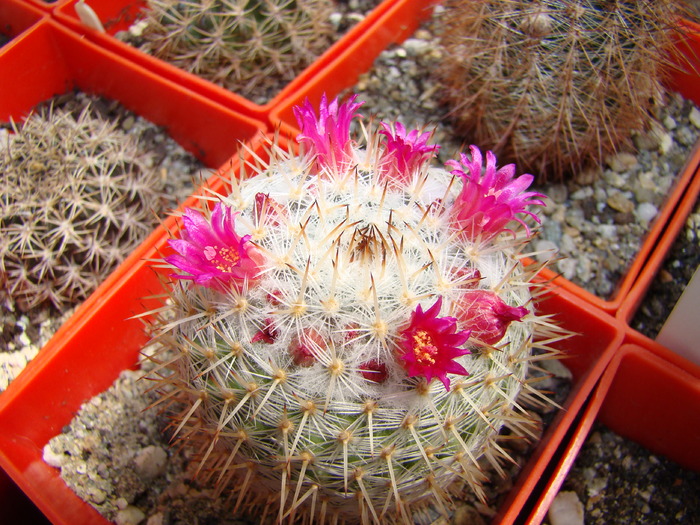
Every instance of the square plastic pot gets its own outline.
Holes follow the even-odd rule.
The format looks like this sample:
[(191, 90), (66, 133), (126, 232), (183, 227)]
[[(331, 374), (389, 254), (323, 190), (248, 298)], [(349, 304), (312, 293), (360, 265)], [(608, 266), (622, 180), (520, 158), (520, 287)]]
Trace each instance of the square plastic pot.
[[(293, 107), (303, 102), (306, 97), (315, 105), (325, 92), (330, 99), (345, 89), (351, 89), (360, 75), (368, 70), (382, 51), (391, 43), (399, 43), (412, 34), (421, 22), (431, 15), (431, 2), (408, 0), (404, 2), (397, 2), (392, 11), (392, 21), (405, 29), (400, 38), (386, 41), (377, 35), (383, 30), (378, 26), (367, 32), (343, 53), (339, 55), (313, 81), (306, 84), (272, 110), (273, 125), (279, 125), (289, 137), (293, 137), (298, 133), (296, 121), (293, 115)], [(684, 167), (677, 175), (676, 181), (663, 206), (651, 225), (635, 257), (630, 263), (611, 298), (599, 297), (549, 270), (545, 270), (544, 275), (556, 284), (611, 315), (615, 315), (645, 268), (646, 262), (655, 249), (660, 238), (700, 164), (700, 141), (695, 146)], [(682, 22), (687, 31), (686, 38), (678, 41), (677, 47), (682, 65), (678, 68), (670, 68), (667, 84), (670, 90), (679, 92), (686, 98), (700, 105), (700, 27), (690, 22)]]
[[(355, 49), (357, 40), (363, 40), (368, 32), (383, 40), (382, 48), (390, 42), (403, 38), (412, 31), (406, 24), (416, 28), (418, 21), (417, 15), (428, 2), (424, 0), (385, 0), (327, 50), (275, 96), (264, 105), (257, 104), (236, 93), (232, 92), (147, 54), (115, 38), (115, 33), (127, 29), (136, 18), (146, 2), (142, 0), (90, 0), (89, 4), (103, 23), (107, 33), (102, 33), (89, 29), (82, 24), (75, 11), (76, 0), (71, 0), (54, 11), (56, 18), (69, 27), (97, 43), (161, 75), (226, 106), (233, 104), (252, 117), (268, 122), (271, 110), (280, 104), (282, 100), (292, 97), (309, 83), (316, 83), (319, 75), (323, 76), (329, 65), (341, 60), (362, 60), (355, 52), (348, 52), (350, 48)], [(402, 4), (399, 10), (411, 14), (394, 19), (398, 4)]]
[[(41, 10), (20, 0), (4, 0), (0, 5), (0, 35), (13, 39), (47, 16), (49, 16)], [(0, 48), (0, 54), (5, 52), (11, 47), (9, 42)]]
[(46, 0), (21, 0), (25, 3), (33, 6), (45, 12), (49, 13), (58, 7), (66, 3), (69, 0), (56, 0), (52, 1)]
[(238, 140), (246, 140), (265, 130), (266, 126), (261, 122), (245, 116), (234, 107), (224, 108), (208, 99), (100, 47), (47, 19), (15, 39), (11, 48), (0, 55), (0, 74), (4, 80), (0, 84), (0, 120), (7, 122), (11, 118), (17, 121), (26, 116), (36, 104), (58, 94), (62, 94), (74, 89), (119, 101), (127, 108), (156, 124), (165, 127), (169, 135), (208, 166), (218, 167), (236, 152)]
[(700, 420), (697, 416), (700, 412), (700, 367), (680, 358), (665, 348), (645, 338), (633, 336), (617, 352), (578, 418), (571, 438), (557, 458), (554, 468), (554, 474), (547, 482), (542, 494), (534, 503), (530, 514), (520, 522), (535, 525), (542, 523), (554, 498), (563, 484), (591, 430), (597, 420), (622, 437), (636, 442), (656, 454), (662, 455), (688, 469), (700, 472)]
[[(145, 299), (162, 291), (159, 277), (146, 260), (157, 257), (169, 237), (161, 226), (108, 279), (87, 302), (80, 315), (73, 318), (56, 335), (0, 399), (0, 465), (54, 524), (107, 523), (95, 510), (76, 496), (61, 479), (58, 471), (42, 461), (43, 446), (70, 421), (82, 403), (106, 389), (123, 370), (134, 366), (141, 348), (147, 339), (141, 321), (127, 318), (157, 305), (157, 299)], [(495, 522), (503, 524), (516, 522), (531, 500), (538, 497), (544, 480), (555, 474), (549, 466), (563, 444), (567, 442), (572, 424), (622, 340), (624, 332), (615, 319), (591, 307), (566, 291), (556, 289), (539, 305), (543, 314), (553, 314), (564, 327), (579, 334), (557, 345), (566, 354), (565, 363), (573, 375), (572, 389), (561, 411), (550, 426), (516, 481), (515, 485)]]
[[(261, 123), (213, 103), (118, 57), (81, 38), (47, 18), (39, 22), (18, 37), (10, 49), (0, 55), (0, 75), (4, 80), (0, 85), (0, 121), (20, 121), (39, 103), (56, 95), (76, 90), (118, 101), (133, 112), (166, 129), (168, 134), (196, 156), (208, 167), (217, 168), (237, 152), (239, 141), (253, 141), (264, 132), (265, 126)], [(90, 306), (77, 309), (76, 316), (81, 316)]]

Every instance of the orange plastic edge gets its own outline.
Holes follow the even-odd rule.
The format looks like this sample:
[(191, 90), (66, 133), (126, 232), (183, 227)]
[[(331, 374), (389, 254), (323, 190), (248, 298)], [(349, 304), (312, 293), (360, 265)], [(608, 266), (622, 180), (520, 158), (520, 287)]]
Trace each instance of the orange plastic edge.
[(400, 43), (414, 33), (422, 22), (430, 17), (436, 0), (398, 0), (389, 7), (369, 30), (360, 34), (341, 52), (337, 53), (334, 59), (314, 77), (302, 82), (298, 82), (298, 89), (290, 93), (271, 110), (271, 121), (274, 126), (279, 126), (284, 132), (294, 136), (297, 125), (292, 108), (302, 103), (308, 98), (312, 104), (317, 105), (324, 93), (330, 100), (343, 90), (351, 87), (356, 83), (359, 76), (370, 68), (380, 53), (390, 45)]
[[(692, 211), (700, 193), (700, 147), (696, 147), (688, 167), (695, 166), (695, 170), (682, 180), (675, 191), (679, 193), (679, 198), (674, 200), (674, 206), (668, 205), (664, 212), (668, 212), (670, 216), (650, 254), (644, 262), (643, 268), (621, 305), (616, 317), (626, 323), (632, 319), (676, 239), (685, 224), (686, 219)], [(674, 71), (674, 82), (680, 92), (687, 98), (693, 100), (696, 104), (700, 104), (700, 80), (698, 76), (698, 72)], [(694, 67), (700, 68), (700, 26), (689, 21), (685, 22), (692, 35), (680, 49), (685, 56), (692, 57)]]
[(621, 436), (639, 443), (654, 453), (662, 455), (688, 469), (700, 471), (700, 456), (697, 452), (700, 445), (700, 420), (692, 415), (700, 413), (700, 368), (687, 361), (680, 359), (667, 349), (649, 340), (639, 340), (622, 345), (610, 363), (580, 417), (573, 434), (556, 466), (556, 474), (547, 483), (545, 488), (526, 519), (520, 521), (529, 525), (539, 525), (545, 518), (552, 501), (563, 484), (594, 423), (598, 420)]
[[(53, 522), (59, 524), (106, 523), (94, 510), (74, 495), (60, 479), (56, 470), (43, 463), (41, 453), (43, 445), (70, 420), (80, 403), (105, 389), (122, 369), (131, 368), (146, 337), (138, 321), (124, 321), (130, 316), (155, 305), (142, 296), (160, 291), (160, 283), (155, 273), (149, 269), (145, 259), (155, 257), (168, 237), (160, 227), (137, 251), (133, 253), (87, 302), (83, 309), (84, 315), (72, 319), (43, 350), (0, 399), (0, 426), (6, 430), (0, 438), (0, 464)], [(566, 355), (565, 363), (573, 373), (573, 388), (564, 405), (523, 470), (495, 522), (502, 524), (514, 522), (538, 485), (549, 464), (608, 362), (620, 344), (623, 333), (616, 321), (563, 290), (555, 290), (539, 305), (542, 314), (553, 314), (568, 329), (587, 336), (576, 336), (559, 345)]]
[[(344, 53), (345, 49), (378, 23), (388, 23), (384, 13), (395, 4), (398, 0), (385, 0), (360, 21), (267, 103), (263, 105), (256, 104), (246, 98), (144, 53), (118, 40), (113, 36), (117, 31), (127, 29), (145, 3), (143, 0), (91, 0), (90, 4), (105, 26), (107, 33), (99, 33), (83, 26), (76, 15), (74, 6), (77, 0), (71, 0), (55, 10), (54, 16), (68, 27), (107, 48), (168, 78), (225, 106), (234, 103), (246, 114), (269, 123), (270, 111), (284, 99), (294, 93), (326, 68), (340, 54)], [(395, 23), (389, 21), (388, 31), (393, 32)]]
[[(91, 508), (79, 501), (56, 475), (45, 470), (41, 460), (41, 445), (71, 419), (79, 404), (111, 384), (119, 370), (132, 366), (145, 337), (139, 323), (138, 332), (124, 320), (150, 303), (140, 298), (158, 292), (156, 275), (145, 266), (144, 258), (155, 257), (166, 239), (165, 228), (174, 228), (174, 218), (169, 216), (85, 302), (0, 397), (0, 466), (34, 502), (40, 502), (45, 513), (52, 520), (64, 518), (66, 523), (88, 523), (99, 517)], [(70, 32), (48, 19), (39, 22), (17, 38), (10, 50), (0, 54), (0, 71), (12, 71), (14, 83), (0, 82), (0, 118), (20, 120), (40, 101), (74, 88), (116, 99), (137, 113), (161, 125), (213, 167), (217, 167), (222, 159), (234, 163), (238, 140), (249, 140), (253, 148), (265, 128), (262, 123), (236, 113), (125, 61)], [(10, 497), (13, 486), (3, 473), (0, 488), (0, 502)], [(226, 138), (199, 144), (201, 133), (209, 137), (220, 133)], [(84, 365), (91, 360), (90, 373), (86, 374)], [(59, 384), (65, 390), (56, 395)]]
[[(27, 29), (47, 16), (45, 12), (19, 0), (3, 0), (0, 4), (0, 32), (7, 37), (14, 38)], [(12, 42), (8, 42), (4, 46), (0, 47), (0, 54), (6, 52), (11, 46)]]
[(23, 0), (24, 2), (42, 10), (43, 11), (49, 13), (53, 11), (56, 8), (66, 3), (69, 0), (56, 0), (52, 2), (40, 0)]

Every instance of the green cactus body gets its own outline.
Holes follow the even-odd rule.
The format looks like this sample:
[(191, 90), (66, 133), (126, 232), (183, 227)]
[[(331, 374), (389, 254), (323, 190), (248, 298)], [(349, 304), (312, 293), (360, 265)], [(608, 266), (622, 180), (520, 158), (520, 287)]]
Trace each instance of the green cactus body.
[(86, 298), (119, 262), (123, 260), (153, 228), (157, 222), (153, 213), (161, 208), (163, 182), (148, 155), (141, 151), (133, 137), (116, 128), (116, 124), (94, 116), (89, 106), (76, 117), (64, 110), (53, 108), (32, 114), (20, 125), (15, 126), (6, 143), (0, 146), (0, 171), (3, 175), (0, 215), (0, 282), (3, 290), (24, 310), (48, 301), (59, 308)]
[(331, 27), (328, 20), (332, 5), (330, 0), (229, 0), (195, 1), (149, 0), (145, 15), (144, 43), (142, 49), (181, 68), (229, 89), (250, 96), (255, 93), (272, 89), (269, 77), (274, 76), (288, 82), (315, 59), (330, 43)]
[[(464, 188), (453, 172), (421, 163), (405, 178), (392, 178), (387, 147), (380, 142), (381, 135), (367, 130), (366, 148), (349, 142), (325, 163), (319, 153), (295, 155), (272, 145), (272, 158), (254, 177), (238, 182), (233, 178), (229, 195), (217, 195), (220, 207), (201, 216), (189, 210), (186, 221), (211, 220), (213, 225), (224, 224), (220, 210), (228, 208), (247, 251), (234, 252), (211, 244), (198, 246), (216, 271), (227, 271), (226, 265), (244, 258), (255, 261), (259, 270), (223, 284), (199, 286), (182, 278), (170, 289), (171, 311), (161, 328), (160, 341), (175, 357), (163, 365), (160, 380), (165, 396), (186, 402), (173, 424), (179, 437), (198, 444), (197, 474), (205, 473), (240, 502), (266, 504), (280, 522), (301, 515), (377, 523), (405, 518), (428, 502), (447, 513), (452, 482), (466, 483), (481, 496), (482, 459), (497, 467), (506, 454), (499, 442), (499, 431), (504, 425), (519, 435), (532, 425), (522, 401), (536, 393), (526, 377), (536, 341), (557, 331), (532, 311), (531, 279), (536, 269), (523, 267), (519, 250), (526, 239), (525, 229), (469, 238), (454, 228), (454, 209)], [(495, 331), (482, 324), (493, 312), (477, 308), (473, 302), (494, 300), (504, 312)], [(440, 375), (441, 351), (457, 352), (445, 369), (467, 371)], [(165, 259), (175, 266), (193, 273), (190, 259)], [(203, 240), (191, 223), (186, 223), (189, 243)], [(179, 244), (172, 245), (185, 256), (194, 254)], [(417, 370), (434, 370), (438, 380)]]
[(496, 0), (484, 2), (449, 1), (439, 16), (444, 23), (442, 41), (445, 51), (439, 73), (445, 84), (445, 97), (458, 124), (470, 139), (491, 148), (502, 158), (515, 162), (523, 169), (554, 179), (572, 175), (589, 166), (599, 166), (610, 153), (631, 145), (631, 132), (648, 130), (664, 92), (664, 71), (671, 55), (674, 34), (679, 32), (677, 19), (682, 3), (675, 0), (602, 2), (598, 0)]

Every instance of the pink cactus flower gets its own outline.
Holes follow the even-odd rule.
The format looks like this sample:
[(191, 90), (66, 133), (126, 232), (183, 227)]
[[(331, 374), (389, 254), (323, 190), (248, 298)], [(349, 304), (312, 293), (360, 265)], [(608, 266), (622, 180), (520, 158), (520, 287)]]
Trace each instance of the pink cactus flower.
[(504, 302), (496, 293), (488, 290), (467, 290), (457, 302), (455, 314), (461, 326), (470, 330), (472, 338), (490, 345), (495, 344), (503, 338), (509, 326), (512, 321), (520, 321), (529, 312), (524, 306), (513, 307)]
[(193, 280), (196, 284), (225, 291), (233, 286), (240, 290), (245, 283), (255, 282), (260, 267), (264, 261), (263, 256), (249, 240), (251, 235), (240, 237), (235, 230), (235, 219), (237, 214), (221, 203), (216, 203), (209, 220), (198, 211), (187, 207), (183, 217), (184, 229), (181, 239), (170, 240), (169, 244), (178, 253), (165, 258), (166, 262), (190, 275), (172, 274), (175, 278)]
[(404, 184), (408, 182), (414, 174), (436, 154), (441, 146), (426, 144), (433, 134), (429, 132), (421, 132), (417, 128), (407, 133), (405, 128), (400, 122), (396, 122), (393, 127), (385, 122), (380, 122), (383, 129), (378, 132), (386, 137), (385, 149), (380, 164), (384, 171), (384, 177)]
[(461, 193), (457, 198), (453, 210), (453, 223), (471, 240), (487, 241), (504, 231), (510, 231), (508, 225), (514, 220), (524, 226), (529, 237), (530, 233), (529, 227), (517, 214), (526, 214), (539, 223), (538, 216), (527, 210), (527, 206), (545, 204), (541, 199), (545, 195), (535, 192), (525, 192), (535, 178), (528, 173), (515, 178), (515, 167), (512, 163), (497, 169), (495, 156), (491, 151), (487, 151), (485, 169), (483, 169), (481, 151), (474, 145), (470, 146), (471, 158), (465, 154), (461, 154), (461, 163), (454, 160), (446, 162), (446, 166), (452, 169), (451, 173), (461, 177), (463, 185)]
[(294, 106), (293, 111), (301, 132), (297, 137), (297, 142), (306, 146), (315, 156), (316, 161), (321, 169), (327, 168), (335, 172), (343, 170), (347, 165), (352, 156), (352, 142), (350, 136), (350, 126), (353, 118), (359, 115), (355, 112), (363, 103), (355, 103), (356, 95), (351, 96), (347, 102), (340, 104), (337, 97), (329, 104), (324, 93), (319, 106), (319, 112), (317, 117), (311, 102), (307, 98), (302, 106)]
[(401, 339), (399, 343), (401, 350), (399, 356), (406, 371), (410, 377), (423, 376), (429, 383), (434, 376), (441, 380), (448, 391), (450, 387), (450, 381), (446, 373), (468, 375), (468, 371), (461, 365), (453, 360), (458, 357), (470, 353), (468, 349), (460, 348), (468, 339), (471, 333), (467, 330), (457, 331), (457, 320), (453, 317), (438, 317), (442, 304), (442, 298), (438, 298), (434, 305), (424, 312), (420, 304), (412, 314), (410, 324), (401, 331)]

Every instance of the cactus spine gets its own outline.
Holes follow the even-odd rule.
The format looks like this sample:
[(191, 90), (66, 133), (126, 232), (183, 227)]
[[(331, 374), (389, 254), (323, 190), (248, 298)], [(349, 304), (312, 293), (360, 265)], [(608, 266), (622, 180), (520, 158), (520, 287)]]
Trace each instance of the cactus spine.
[(441, 169), (430, 165), (438, 146), (429, 144), (430, 133), (404, 129), (400, 123), (364, 127), (364, 139), (349, 135), (350, 124), (359, 105), (353, 98), (344, 104), (321, 102), (318, 117), (309, 103), (297, 108), (302, 152), (298, 155), (271, 143), (269, 161), (255, 169), (256, 177), (230, 180), (230, 191), (209, 198), (213, 206), (184, 212), (182, 237), (171, 241), (175, 253), (164, 258), (173, 278), (168, 311), (158, 330), (157, 374), (152, 376), (166, 401), (175, 405), (174, 435), (196, 447), (195, 474), (216, 481), (219, 491), (243, 505), (272, 509), (279, 523), (299, 516), (378, 523), (406, 520), (426, 504), (448, 513), (453, 482), (467, 484), (482, 498), (482, 460), (499, 469), (506, 455), (498, 433), (504, 426), (517, 435), (527, 434), (531, 422), (524, 404), (540, 395), (527, 378), (529, 363), (556, 353), (548, 345), (562, 333), (534, 311), (532, 278), (538, 268), (524, 268), (519, 251), (529, 238), (530, 206), (541, 205), (540, 194), (525, 191), (533, 176), (514, 177), (514, 166), (497, 167), (490, 151), (485, 162), (477, 148)]
[(3, 175), (0, 214), (0, 283), (4, 292), (24, 310), (47, 301), (59, 308), (67, 304), (74, 304), (88, 296), (118, 263), (122, 261), (155, 226), (154, 211), (161, 209), (162, 180), (148, 155), (139, 149), (134, 138), (117, 129), (115, 124), (96, 117), (88, 106), (76, 117), (69, 112), (56, 108), (45, 108), (31, 115), (21, 125), (14, 125), (6, 144), (0, 145), (0, 171)]
[(630, 145), (631, 132), (649, 129), (664, 92), (663, 73), (669, 59), (681, 4), (678, 0), (605, 2), (597, 0), (499, 0), (480, 2), (449, 0), (439, 18), (444, 24), (442, 43), (445, 49), (439, 74), (446, 85), (445, 96), (460, 127), (472, 140), (491, 148), (503, 159), (515, 161), (521, 168), (555, 179), (572, 175), (589, 165), (600, 166), (607, 155)]
[(330, 0), (223, 0), (201, 1), (149, 0), (145, 14), (144, 51), (233, 91), (249, 96), (272, 89), (271, 76), (289, 82), (318, 56), (330, 44), (331, 26), (328, 21), (332, 5)]

